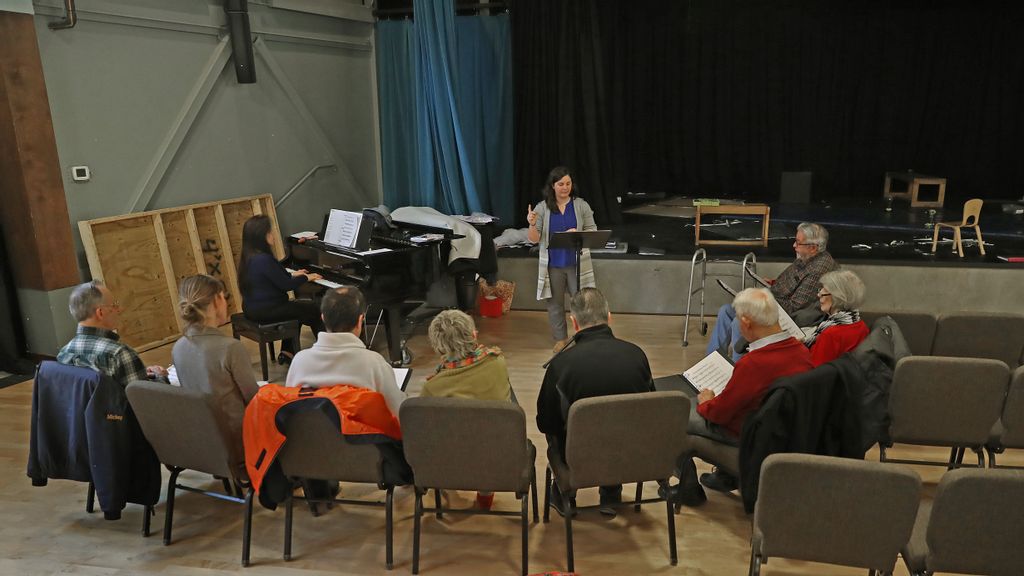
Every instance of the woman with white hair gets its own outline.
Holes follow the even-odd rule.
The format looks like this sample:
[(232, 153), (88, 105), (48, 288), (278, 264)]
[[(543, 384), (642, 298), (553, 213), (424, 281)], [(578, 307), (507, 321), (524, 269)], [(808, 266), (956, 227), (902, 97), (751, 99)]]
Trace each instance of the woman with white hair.
[[(428, 376), (420, 396), (448, 397), (508, 401), (513, 401), (506, 361), (499, 347), (485, 347), (477, 342), (478, 333), (472, 318), (464, 312), (457, 310), (445, 310), (438, 314), (431, 323), (428, 330), (428, 337), (432, 347), (441, 356), (442, 361), (433, 375)], [(476, 498), (476, 507), (486, 510), (490, 509), (493, 502), (493, 493), (479, 492)]]
[(868, 336), (869, 330), (866, 324), (860, 319), (859, 308), (863, 301), (865, 293), (864, 284), (856, 274), (848, 270), (836, 270), (822, 275), (820, 282), (822, 287), (818, 293), (820, 309), (827, 316), (803, 342), (810, 349), (812, 364), (816, 366), (829, 362), (852, 350)]

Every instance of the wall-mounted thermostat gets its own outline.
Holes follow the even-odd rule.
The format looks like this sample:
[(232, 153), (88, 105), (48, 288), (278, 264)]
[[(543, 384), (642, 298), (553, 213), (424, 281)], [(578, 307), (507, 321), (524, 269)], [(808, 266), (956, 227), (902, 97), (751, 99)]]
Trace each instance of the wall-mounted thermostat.
[(89, 167), (85, 166), (75, 166), (71, 168), (73, 180), (77, 182), (85, 182), (90, 180), (90, 171)]

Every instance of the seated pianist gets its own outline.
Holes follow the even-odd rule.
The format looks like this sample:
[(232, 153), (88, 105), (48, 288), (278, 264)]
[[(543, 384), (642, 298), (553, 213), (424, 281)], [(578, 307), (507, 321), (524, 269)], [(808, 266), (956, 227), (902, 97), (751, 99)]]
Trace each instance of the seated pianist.
[[(320, 279), (322, 275), (301, 270), (289, 273), (283, 264), (274, 257), (272, 247), (275, 240), (270, 219), (265, 215), (257, 215), (245, 222), (242, 233), (242, 250), (238, 272), (239, 284), (243, 298), (242, 307), (245, 316), (251, 320), (263, 323), (297, 320), (303, 325), (309, 326), (315, 336), (324, 330), (319, 308), (313, 302), (289, 299), (288, 292), (296, 289), (303, 285)], [(300, 343), (289, 338), (284, 340), (278, 362), (282, 364), (289, 363), (300, 347)]]

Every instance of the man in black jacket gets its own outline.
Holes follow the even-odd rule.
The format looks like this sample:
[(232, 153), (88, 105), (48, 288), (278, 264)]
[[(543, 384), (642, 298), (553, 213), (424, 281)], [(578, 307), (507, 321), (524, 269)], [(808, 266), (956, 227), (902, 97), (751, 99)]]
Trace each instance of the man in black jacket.
[[(648, 360), (643, 350), (634, 344), (615, 338), (610, 327), (611, 317), (607, 301), (596, 288), (583, 288), (572, 297), (570, 304), (571, 321), (576, 334), (567, 346), (550, 361), (538, 396), (537, 413), (537, 424), (540, 431), (546, 434), (548, 442), (548, 458), (564, 458), (566, 423), (569, 409), (574, 402), (581, 399), (600, 396), (655, 391)], [(615, 515), (611, 505), (621, 502), (621, 486), (603, 486), (600, 490), (603, 515)], [(552, 490), (552, 497), (559, 512), (565, 512), (557, 490)]]

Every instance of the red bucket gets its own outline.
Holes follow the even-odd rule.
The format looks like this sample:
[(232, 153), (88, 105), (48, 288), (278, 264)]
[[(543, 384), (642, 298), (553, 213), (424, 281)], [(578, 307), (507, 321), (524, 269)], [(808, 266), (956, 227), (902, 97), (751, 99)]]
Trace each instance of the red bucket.
[(479, 311), (481, 316), (494, 318), (501, 317), (503, 313), (502, 304), (502, 300), (495, 296), (491, 295), (489, 296), (481, 296), (479, 300)]

